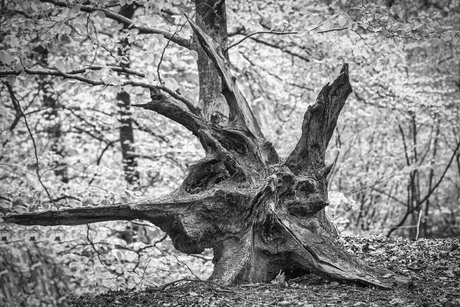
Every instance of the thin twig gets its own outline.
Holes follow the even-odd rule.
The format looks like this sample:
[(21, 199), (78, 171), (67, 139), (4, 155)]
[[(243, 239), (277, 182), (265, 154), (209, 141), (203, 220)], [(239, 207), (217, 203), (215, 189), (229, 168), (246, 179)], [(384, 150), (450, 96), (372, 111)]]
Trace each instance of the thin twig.
[(407, 211), (405, 215), (402, 219), (396, 226), (392, 227), (388, 233), (387, 232), (387, 237), (391, 236), (392, 232), (399, 228), (402, 228), (402, 226), (405, 222), (408, 216), (413, 212), (419, 208), (420, 208), (423, 203), (428, 200), (432, 193), (436, 190), (443, 180), (455, 157), (457, 152), (460, 148), (460, 142), (459, 142), (454, 150), (452, 155), (447, 165), (436, 184), (429, 190), (425, 197), (416, 204), (412, 209)]
[[(81, 12), (91, 13), (96, 11), (100, 11), (104, 13), (107, 18), (114, 20), (124, 25), (130, 29), (137, 29), (139, 32), (139, 34), (159, 34), (179, 45), (189, 49), (192, 49), (189, 39), (183, 38), (177, 36), (173, 37), (174, 35), (164, 30), (136, 24), (134, 21), (110, 10), (103, 8), (95, 6), (81, 5), (79, 7)], [(69, 7), (72, 5), (70, 3), (53, 0), (39, 0), (44, 3), (49, 3), (59, 7)]]
[(250, 39), (257, 43), (258, 43), (277, 49), (294, 57), (296, 57), (306, 62), (310, 62), (310, 59), (304, 56), (299, 54), (292, 51), (287, 48), (287, 46), (279, 46), (273, 43), (270, 43), (268, 42), (255, 37), (250, 37)]
[(50, 201), (55, 205), (57, 205), (56, 204), (49, 191), (43, 182), (40, 173), (40, 168), (37, 148), (36, 143), (26, 117), (22, 110), (19, 102), (15, 96), (14, 92), (11, 85), (7, 81), (3, 81), (3, 83), (7, 88), (8, 90), (14, 106), (15, 106), (15, 109), (19, 110), (19, 111), (24, 119), (25, 125), (27, 129), (33, 144), (34, 154), (36, 162), (36, 166), (35, 171), (39, 182), (45, 191)]
[(345, 30), (349, 29), (347, 28), (349, 27), (345, 27), (341, 28), (334, 28), (326, 30), (317, 31), (317, 33), (322, 34), (330, 32), (337, 32)]
[(175, 254), (173, 254), (171, 255), (175, 258), (178, 263), (186, 267), (190, 272), (197, 280), (201, 280), (202, 279), (198, 277), (188, 265), (188, 264), (180, 260), (179, 259)]
[[(62, 196), (55, 198), (52, 199), (53, 202), (57, 202), (65, 199), (70, 199), (78, 201), (81, 201), (81, 199), (77, 197), (70, 195), (62, 195)], [(46, 201), (42, 203), (47, 203), (51, 201)]]
[(154, 243), (153, 243), (152, 247), (156, 247), (156, 245), (164, 241), (168, 236), (166, 233), (162, 238), (158, 240)]
[(89, 66), (78, 69), (75, 69), (71, 71), (68, 71), (67, 74), (79, 74), (87, 72), (88, 70), (92, 70), (96, 71), (99, 70), (108, 69), (114, 71), (114, 72), (123, 73), (127, 75), (132, 75), (137, 76), (143, 78), (145, 78), (145, 74), (125, 67), (119, 66), (107, 66), (91, 65), (93, 66)]
[[(10, 75), (18, 75), (24, 72), (31, 75), (49, 75), (58, 76), (62, 77), (66, 79), (76, 80), (95, 86), (110, 86), (106, 82), (99, 80), (93, 80), (79, 75), (75, 75), (59, 71), (60, 70), (34, 70), (23, 67), (23, 71), (15, 72), (17, 71), (0, 71), (0, 77), (6, 77)], [(177, 100), (178, 100), (185, 104), (188, 109), (194, 114), (197, 114), (197, 110), (193, 103), (183, 96), (179, 94), (175, 91), (163, 85), (152, 85), (144, 82), (129, 80), (116, 84), (119, 86), (125, 86), (130, 85), (134, 87), (135, 86), (146, 88), (151, 90), (156, 89), (164, 91)], [(139, 72), (139, 76), (141, 75)]]
[(289, 32), (271, 31), (258, 31), (260, 32), (255, 32), (247, 35), (243, 38), (237, 42), (228, 47), (225, 51), (228, 51), (229, 49), (234, 47), (240, 44), (245, 40), (255, 35), (260, 34), (266, 34), (283, 35), (287, 35), (298, 34), (298, 32), (296, 31)]
[(11, 199), (7, 197), (0, 195), (0, 200), (4, 200), (8, 202), (11, 202)]
[(86, 224), (86, 237), (91, 247), (96, 254), (99, 261), (104, 268), (109, 272), (117, 276), (122, 276), (123, 274), (124, 273), (119, 273), (107, 266), (103, 260), (101, 255), (99, 251), (97, 249), (95, 245), (90, 236), (90, 225), (88, 224)]
[[(180, 28), (177, 26), (176, 25), (176, 29), (172, 35), (173, 36), (170, 36), (165, 46), (162, 51), (161, 55), (157, 68), (157, 73), (160, 84), (163, 84), (160, 73), (160, 69), (166, 50), (168, 47), (172, 39), (178, 32), (182, 31), (183, 28), (187, 22), (188, 21), (184, 22)], [(182, 16), (181, 19), (182, 21)]]

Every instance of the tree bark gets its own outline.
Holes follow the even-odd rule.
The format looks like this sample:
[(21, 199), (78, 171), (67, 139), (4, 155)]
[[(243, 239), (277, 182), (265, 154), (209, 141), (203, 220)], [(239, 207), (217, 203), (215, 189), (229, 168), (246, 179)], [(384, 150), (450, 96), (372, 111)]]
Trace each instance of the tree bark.
[[(223, 124), (228, 116), (228, 109), (223, 96), (220, 90), (221, 82), (217, 71), (213, 63), (201, 46), (197, 43), (197, 47), (198, 58), (197, 62), (199, 81), (199, 102), (198, 106), (201, 110), (202, 116), (207, 120), (219, 121)], [(228, 34), (227, 33), (227, 23), (225, 1), (219, 0), (195, 0), (195, 8), (196, 12), (195, 19), (196, 24), (209, 36), (221, 46), (222, 50), (226, 50)], [(228, 55), (226, 52), (225, 57), (228, 61)]]
[[(134, 138), (131, 109), (131, 98), (130, 94), (124, 91), (118, 93), (116, 97), (118, 109), (119, 121), (120, 125), (119, 132), (123, 166), (125, 178), (126, 181), (131, 188), (136, 188), (140, 185), (139, 178), (139, 173), (137, 169), (137, 157), (134, 145), (135, 143)], [(120, 67), (130, 69), (130, 62), (128, 50), (130, 47), (127, 37), (120, 42), (122, 47), (118, 49), (118, 53), (121, 58), (120, 63)], [(119, 13), (121, 16), (132, 19), (134, 12), (134, 4), (132, 4), (123, 6)], [(129, 27), (125, 25), (123, 29), (125, 30)]]
[[(52, 90), (53, 85), (50, 77), (46, 76), (40, 76), (38, 80), (40, 90), (43, 94), (43, 104), (46, 109), (45, 115), (45, 119), (50, 120), (50, 127), (47, 129), (49, 137), (51, 141), (51, 151), (63, 158), (65, 155), (65, 150), (62, 138), (61, 121), (59, 117), (59, 104), (55, 94)], [(34, 55), (36, 56), (38, 64), (48, 68), (48, 49), (45, 47), (40, 45), (34, 48)], [(54, 174), (64, 183), (68, 183), (69, 179), (67, 166), (63, 163), (57, 163), (54, 166)]]
[[(339, 76), (331, 85), (326, 85), (321, 91), (315, 103), (307, 109), (302, 126), (302, 135), (297, 145), (285, 162), (280, 161), (271, 143), (266, 140), (247, 102), (238, 87), (229, 67), (229, 62), (220, 45), (195, 23), (189, 20), (197, 42), (212, 63), (220, 80), (218, 88), (222, 96), (218, 106), (224, 103), (228, 109), (228, 122), (214, 121), (207, 111), (197, 112), (184, 106), (158, 90), (151, 90), (151, 102), (141, 106), (159, 113), (187, 128), (199, 139), (207, 156), (190, 167), (188, 175), (175, 193), (161, 200), (139, 202), (129, 205), (93, 208), (82, 208), (7, 216), (4, 221), (27, 225), (74, 225), (100, 221), (144, 219), (158, 226), (169, 235), (176, 249), (186, 253), (200, 253), (206, 248), (213, 248), (215, 268), (210, 279), (223, 284), (270, 282), (281, 270), (288, 276), (297, 276), (306, 272), (313, 272), (337, 279), (361, 282), (387, 288), (376, 272), (342, 249), (336, 240), (337, 233), (323, 211), (328, 204), (327, 193), (327, 176), (332, 167), (325, 165), (325, 151), (336, 125), (339, 114), (351, 90), (348, 72), (348, 64), (344, 64)], [(222, 7), (224, 1), (212, 1), (212, 8)]]

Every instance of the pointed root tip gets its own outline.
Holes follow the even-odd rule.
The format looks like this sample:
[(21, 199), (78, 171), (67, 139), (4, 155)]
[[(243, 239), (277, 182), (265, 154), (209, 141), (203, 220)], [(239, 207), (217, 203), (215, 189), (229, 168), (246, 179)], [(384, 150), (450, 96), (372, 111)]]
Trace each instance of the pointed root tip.
[(347, 75), (349, 74), (349, 67), (348, 63), (344, 63), (340, 73), (342, 74), (343, 73)]

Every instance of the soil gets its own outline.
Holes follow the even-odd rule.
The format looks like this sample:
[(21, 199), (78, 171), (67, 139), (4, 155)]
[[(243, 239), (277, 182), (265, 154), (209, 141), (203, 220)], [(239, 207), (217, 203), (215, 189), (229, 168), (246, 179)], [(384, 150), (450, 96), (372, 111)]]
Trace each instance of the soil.
[(67, 303), (71, 306), (182, 306), (304, 306), (310, 307), (328, 306), (460, 306), (460, 238), (410, 240), (406, 239), (389, 239), (381, 237), (362, 238), (348, 237), (341, 239), (343, 246), (373, 267), (385, 268), (391, 272), (382, 277), (392, 284), (391, 290), (330, 280), (311, 274), (286, 281), (282, 274), (269, 284), (249, 284), (232, 287), (224, 287), (211, 282), (195, 280), (179, 280), (161, 287), (147, 289), (143, 291), (126, 291), (110, 292), (96, 296), (70, 297)]

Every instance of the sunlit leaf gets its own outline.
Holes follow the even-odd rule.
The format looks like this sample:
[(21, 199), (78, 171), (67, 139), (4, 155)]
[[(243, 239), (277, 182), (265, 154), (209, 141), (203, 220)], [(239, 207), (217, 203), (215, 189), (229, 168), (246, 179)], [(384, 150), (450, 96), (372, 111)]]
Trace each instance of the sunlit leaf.
[(345, 16), (341, 15), (340, 14), (337, 20), (338, 24), (342, 27), (344, 27), (348, 24), (348, 20)]
[(7, 65), (10, 65), (13, 60), (13, 58), (8, 52), (4, 50), (0, 50), (0, 62), (2, 62)]
[(175, 79), (169, 78), (167, 79), (165, 79), (165, 86), (171, 89), (175, 90), (179, 88), (179, 84), (178, 83)]

